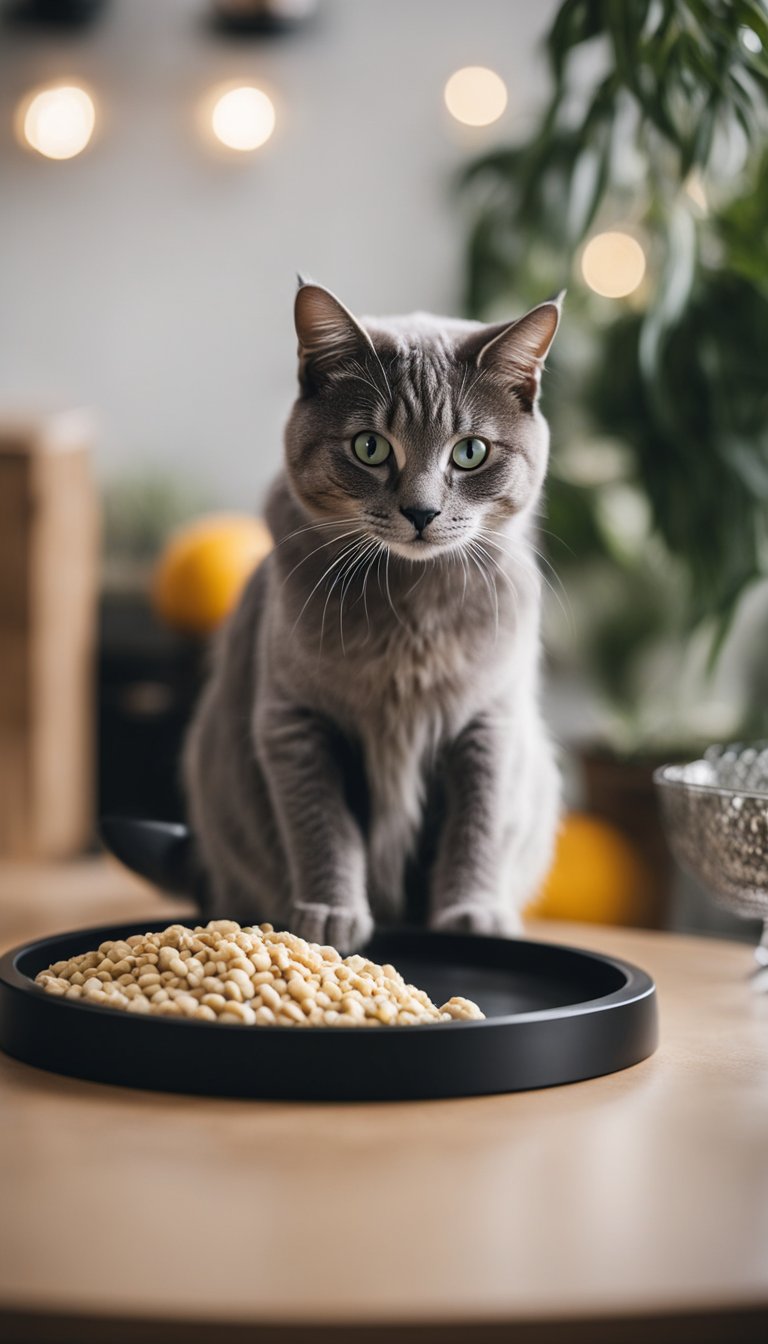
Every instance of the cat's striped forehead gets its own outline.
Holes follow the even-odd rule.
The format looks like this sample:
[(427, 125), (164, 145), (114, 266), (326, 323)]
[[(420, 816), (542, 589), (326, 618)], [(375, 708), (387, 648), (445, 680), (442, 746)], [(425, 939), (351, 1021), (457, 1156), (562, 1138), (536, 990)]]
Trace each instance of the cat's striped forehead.
[(407, 453), (409, 442), (418, 444), (421, 449), (432, 446), (438, 449), (455, 436), (472, 428), (472, 396), (478, 373), (462, 355), (461, 340), (480, 326), (470, 322), (438, 320), (427, 314), (414, 314), (405, 319), (392, 319), (383, 324), (365, 322), (381, 364), (377, 382), (386, 382), (386, 423), (402, 453)]
[(389, 376), (392, 394), (388, 415), (389, 427), (400, 442), (406, 445), (413, 436), (436, 438), (443, 442), (455, 432), (456, 426), (458, 381), (448, 361), (437, 357), (430, 351), (414, 350), (404, 359), (395, 361), (390, 367)]

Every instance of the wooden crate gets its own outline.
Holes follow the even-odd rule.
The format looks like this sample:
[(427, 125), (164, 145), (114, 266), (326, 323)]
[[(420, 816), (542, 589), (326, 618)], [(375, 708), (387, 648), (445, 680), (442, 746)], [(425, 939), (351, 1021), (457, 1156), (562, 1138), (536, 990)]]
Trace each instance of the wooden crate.
[(69, 411), (19, 416), (0, 415), (0, 858), (61, 858), (80, 852), (93, 836), (94, 804), (94, 681), (99, 515), (89, 465), (94, 426), (88, 413)]

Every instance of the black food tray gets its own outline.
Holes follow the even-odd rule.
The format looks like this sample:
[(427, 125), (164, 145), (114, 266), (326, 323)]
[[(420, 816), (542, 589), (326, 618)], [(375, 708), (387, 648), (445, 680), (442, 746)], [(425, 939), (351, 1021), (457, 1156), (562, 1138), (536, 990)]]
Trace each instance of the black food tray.
[(0, 959), (0, 1047), (13, 1057), (46, 1070), (93, 1081), (161, 1091), (246, 1098), (318, 1101), (409, 1100), (508, 1092), (573, 1082), (627, 1068), (652, 1054), (658, 1042), (655, 983), (644, 971), (617, 959), (549, 943), (405, 930), (377, 932), (362, 953), (380, 963), (389, 962), (439, 1004), (456, 994), (475, 1000), (487, 1019), (404, 1027), (251, 1027), (135, 1015), (46, 994), (32, 982), (37, 971), (108, 941), (166, 927), (166, 921), (85, 929), (34, 942), (10, 952)]

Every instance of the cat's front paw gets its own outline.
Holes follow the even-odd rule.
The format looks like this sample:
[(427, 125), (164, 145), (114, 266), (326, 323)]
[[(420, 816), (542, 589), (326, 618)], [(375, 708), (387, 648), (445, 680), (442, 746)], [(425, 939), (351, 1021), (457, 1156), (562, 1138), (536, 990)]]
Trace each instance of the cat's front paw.
[(429, 925), (433, 930), (491, 936), (513, 937), (521, 932), (521, 922), (516, 911), (480, 901), (466, 901), (444, 907), (436, 911), (430, 916)]
[(309, 942), (332, 946), (345, 955), (356, 951), (367, 942), (373, 931), (373, 920), (369, 910), (360, 908), (351, 909), (319, 903), (296, 903), (291, 906), (287, 921), (289, 931)]

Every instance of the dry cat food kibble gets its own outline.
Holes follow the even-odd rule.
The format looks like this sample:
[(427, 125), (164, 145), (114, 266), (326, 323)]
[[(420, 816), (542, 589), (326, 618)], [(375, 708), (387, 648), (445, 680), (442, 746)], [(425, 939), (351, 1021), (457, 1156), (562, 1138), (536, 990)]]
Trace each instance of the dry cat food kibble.
[(54, 964), (34, 977), (44, 992), (95, 1005), (132, 1012), (244, 1025), (348, 1026), (411, 1025), (484, 1018), (483, 1012), (469, 1000), (455, 996), (438, 1009), (424, 991), (406, 983), (392, 965), (378, 965), (358, 955), (342, 958), (335, 948), (309, 943), (287, 932), (276, 932), (270, 924), (244, 927), (230, 920), (217, 920), (193, 929), (175, 923), (161, 932), (130, 936), (126, 941), (103, 942), (98, 949)]

